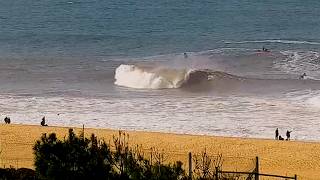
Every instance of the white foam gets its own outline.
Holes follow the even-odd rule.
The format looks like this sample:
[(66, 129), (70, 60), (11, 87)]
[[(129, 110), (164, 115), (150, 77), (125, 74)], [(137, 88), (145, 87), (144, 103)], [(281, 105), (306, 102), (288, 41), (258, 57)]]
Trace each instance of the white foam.
[(309, 90), (304, 97), (305, 97), (305, 104), (306, 104), (314, 108), (319, 109), (320, 107), (320, 91), (313, 91)]
[(288, 51), (281, 51), (280, 53), (285, 56), (283, 60), (274, 63), (274, 67), (281, 70), (282, 71), (289, 74), (296, 74), (298, 78), (298, 76), (304, 73), (308, 75), (304, 78), (307, 79), (320, 80), (320, 71), (319, 73), (320, 68), (320, 64), (318, 63), (320, 60), (320, 55), (318, 52), (310, 51), (294, 51), (290, 50)]
[[(10, 117), (12, 123), (17, 124), (21, 123), (26, 124), (33, 124), (40, 125), (41, 117), (46, 116), (48, 126), (73, 126), (82, 127), (82, 123), (87, 127), (156, 131), (195, 134), (205, 134), (231, 136), (261, 137), (268, 138), (273, 137), (273, 133), (276, 127), (284, 131), (288, 129), (293, 129), (293, 137), (298, 137), (298, 139), (319, 140), (319, 137), (313, 135), (318, 133), (319, 121), (318, 115), (319, 109), (308, 106), (304, 103), (295, 104), (294, 102), (311, 102), (316, 101), (315, 96), (303, 96), (299, 99), (291, 100), (287, 98), (247, 97), (238, 97), (233, 95), (227, 96), (206, 96), (190, 94), (183, 94), (183, 92), (169, 93), (162, 94), (163, 91), (149, 92), (141, 99), (133, 94), (127, 94), (126, 98), (112, 97), (101, 97), (97, 98), (81, 97), (37, 97), (10, 95), (6, 95), (0, 94), (0, 118), (2, 119), (6, 116)], [(290, 94), (294, 97), (299, 94)], [(299, 93), (302, 95), (308, 91)], [(318, 95), (320, 98), (320, 90)], [(302, 99), (308, 99), (304, 101)]]
[(179, 88), (186, 79), (189, 71), (185, 70), (180, 70), (160, 68), (155, 69), (150, 67), (148, 68), (139, 67), (134, 65), (126, 65), (122, 64), (116, 69), (115, 74), (115, 84), (121, 86), (140, 89), (154, 89), (175, 88)]
[(301, 104), (305, 106), (306, 107), (316, 108), (317, 111), (320, 107), (320, 90), (313, 90), (309, 89), (309, 90), (298, 91), (292, 92), (287, 94), (288, 99), (289, 99), (296, 103), (297, 104)]
[(319, 95), (312, 97), (307, 100), (308, 103), (317, 108), (320, 108), (320, 93)]
[(271, 39), (267, 40), (261, 40), (245, 41), (237, 41), (239, 42), (235, 41), (236, 42), (230, 41), (225, 41), (225, 43), (229, 44), (233, 43), (231, 44), (237, 44), (254, 43), (274, 43), (291, 44), (303, 44), (316, 45), (320, 45), (320, 42), (304, 41), (287, 40), (275, 39)]

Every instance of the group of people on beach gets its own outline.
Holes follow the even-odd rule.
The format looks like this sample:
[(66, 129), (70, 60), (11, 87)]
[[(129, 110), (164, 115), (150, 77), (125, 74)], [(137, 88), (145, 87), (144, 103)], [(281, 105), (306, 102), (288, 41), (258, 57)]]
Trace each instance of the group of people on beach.
[[(278, 128), (276, 128), (275, 133), (275, 139), (278, 140), (284, 140), (284, 139), (280, 134), (279, 136), (279, 132)], [(292, 131), (287, 130), (286, 133), (286, 140), (289, 141), (290, 139), (290, 135)]]
[[(7, 115), (4, 119), (5, 124), (10, 124), (11, 122), (11, 121), (10, 117), (7, 117)], [(42, 119), (40, 124), (42, 125), (40, 126), (48, 126), (45, 122), (45, 115)]]
[(11, 121), (10, 117), (7, 117), (7, 115), (4, 119), (4, 121), (6, 124), (10, 124), (11, 122)]

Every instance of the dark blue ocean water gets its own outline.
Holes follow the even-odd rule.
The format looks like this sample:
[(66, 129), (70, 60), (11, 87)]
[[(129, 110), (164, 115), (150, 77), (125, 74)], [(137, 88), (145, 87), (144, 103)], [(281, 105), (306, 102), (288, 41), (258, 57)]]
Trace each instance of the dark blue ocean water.
[[(2, 57), (49, 57), (86, 57), (93, 58), (135, 57), (191, 51), (196, 52), (210, 49), (236, 46), (225, 42), (272, 40), (282, 40), (320, 42), (320, 1), (314, 0), (303, 1), (299, 0), (285, 0), (281, 1), (273, 0), (264, 1), (258, 0), (219, 0), (215, 1), (201, 0), (165, 0), (161, 1), (155, 0), (109, 0), (105, 1), (99, 0), (10, 0), (0, 0), (0, 52)], [(310, 49), (319, 47), (305, 44), (265, 43), (263, 44), (272, 48), (285, 49), (289, 47)], [(253, 43), (244, 43), (237, 46), (248, 47), (261, 47), (261, 44)]]

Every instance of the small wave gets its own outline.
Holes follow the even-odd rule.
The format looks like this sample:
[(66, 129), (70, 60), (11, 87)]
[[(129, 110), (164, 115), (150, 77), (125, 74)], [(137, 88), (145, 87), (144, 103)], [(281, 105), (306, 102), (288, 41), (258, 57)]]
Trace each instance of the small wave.
[(303, 44), (316, 45), (320, 45), (320, 42), (304, 41), (287, 40), (273, 39), (269, 40), (263, 40), (247, 41), (226, 41), (223, 43), (230, 44), (238, 44), (255, 43), (274, 43), (291, 44)]
[(231, 79), (237, 77), (232, 75), (222, 72), (205, 69), (196, 70), (192, 69), (174, 69), (162, 67), (148, 67), (144, 66), (128, 65), (122, 64), (116, 69), (115, 74), (115, 84), (121, 86), (139, 89), (168, 89), (173, 88), (188, 87), (197, 84), (205, 82), (212, 81), (216, 79), (221, 79), (226, 78)]

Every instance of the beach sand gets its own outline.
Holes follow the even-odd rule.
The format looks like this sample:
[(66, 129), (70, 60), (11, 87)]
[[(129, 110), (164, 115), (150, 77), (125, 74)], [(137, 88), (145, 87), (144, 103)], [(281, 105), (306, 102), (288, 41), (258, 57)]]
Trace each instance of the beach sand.
[[(177, 134), (149, 132), (129, 131), (125, 132), (129, 134), (130, 144), (138, 144), (143, 146), (144, 151), (149, 152), (150, 147), (154, 147), (159, 151), (165, 153), (165, 160), (169, 162), (180, 159), (182, 162), (187, 162), (188, 153), (197, 154), (205, 150), (213, 158), (221, 152), (226, 170), (241, 171), (252, 170), (255, 165), (255, 156), (259, 157), (259, 166), (260, 173), (264, 173), (291, 176), (298, 175), (298, 179), (320, 179), (320, 143), (316, 142), (284, 141), (277, 141), (269, 139), (260, 139), (240, 138)], [(40, 138), (41, 134), (55, 132), (61, 138), (66, 136), (69, 128), (65, 127), (45, 127), (30, 125), (16, 125), (12, 124), (8, 125), (2, 124), (0, 127), (0, 145), (1, 155), (0, 153), (1, 166), (8, 166), (33, 168), (33, 152), (32, 148), (36, 140)], [(85, 128), (85, 136), (89, 137), (93, 132), (99, 139), (103, 139), (108, 142), (112, 142), (113, 135), (118, 135), (118, 130), (98, 129)], [(74, 128), (77, 134), (81, 133), (82, 128)], [(270, 179), (268, 178), (259, 178), (262, 179)]]

